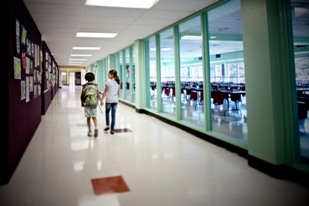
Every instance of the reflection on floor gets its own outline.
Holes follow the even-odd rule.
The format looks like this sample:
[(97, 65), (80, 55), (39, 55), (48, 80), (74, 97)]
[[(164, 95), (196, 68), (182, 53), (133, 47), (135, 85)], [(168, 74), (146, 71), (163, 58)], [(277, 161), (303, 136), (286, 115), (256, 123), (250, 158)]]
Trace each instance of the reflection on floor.
[(64, 87), (57, 92), (46, 114), (42, 116), (42, 120), (9, 183), (0, 187), (0, 206), (131, 206), (262, 206), (287, 206), (291, 205), (304, 206), (309, 204), (309, 188), (294, 182), (282, 179), (276, 179), (248, 166), (248, 161), (236, 154), (198, 138), (193, 135), (150, 116), (138, 113), (132, 108), (120, 103), (117, 108), (116, 121), (116, 128), (122, 129), (126, 128), (132, 131), (112, 134), (103, 132), (105, 126), (104, 115), (98, 112), (99, 134), (97, 138), (87, 136), (86, 120), (79, 99), (81, 87)]

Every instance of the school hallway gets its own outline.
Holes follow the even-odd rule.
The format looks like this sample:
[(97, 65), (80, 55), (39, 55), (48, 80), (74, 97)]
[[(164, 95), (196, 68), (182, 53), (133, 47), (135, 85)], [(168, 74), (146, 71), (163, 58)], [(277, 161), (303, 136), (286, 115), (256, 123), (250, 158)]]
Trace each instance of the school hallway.
[(145, 114), (139, 114), (132, 108), (119, 102), (116, 117), (116, 127), (118, 131), (113, 135), (103, 132), (105, 126), (104, 107), (102, 107), (103, 115), (98, 108), (99, 137), (87, 137), (87, 127), (83, 109), (80, 105), (80, 86), (64, 86), (57, 93), (42, 120), (12, 177), (7, 185), (0, 186), (0, 206), (124, 206), (262, 206), (297, 206), (308, 205), (309, 199), (309, 188), (292, 181), (274, 178), (248, 166), (246, 159), (221, 147), (214, 145), (180, 129)]

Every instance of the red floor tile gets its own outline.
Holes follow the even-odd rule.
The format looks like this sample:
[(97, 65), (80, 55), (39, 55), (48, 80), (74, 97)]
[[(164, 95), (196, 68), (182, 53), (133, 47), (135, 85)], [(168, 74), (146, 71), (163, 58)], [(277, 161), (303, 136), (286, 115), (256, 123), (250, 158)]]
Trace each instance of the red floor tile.
[(129, 189), (124, 180), (122, 177), (123, 176), (115, 176), (113, 177), (99, 178), (91, 179), (93, 190), (96, 195), (111, 194), (124, 192), (128, 192), (129, 190)]

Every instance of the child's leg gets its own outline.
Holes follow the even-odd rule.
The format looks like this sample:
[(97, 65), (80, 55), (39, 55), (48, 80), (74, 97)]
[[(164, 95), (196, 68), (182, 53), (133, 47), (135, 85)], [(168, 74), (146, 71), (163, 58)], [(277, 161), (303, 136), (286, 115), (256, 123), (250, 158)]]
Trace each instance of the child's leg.
[(87, 117), (87, 123), (88, 131), (91, 131), (91, 117)]
[(92, 117), (92, 118), (95, 128), (97, 128), (97, 118), (96, 117)]
[(87, 117), (87, 123), (88, 131), (88, 135), (89, 137), (92, 136), (91, 127), (91, 117)]
[(97, 121), (97, 118), (96, 117), (92, 117), (93, 122), (95, 127), (94, 133), (94, 137), (97, 137), (98, 135)]
[(108, 131), (110, 126), (109, 127), (110, 123), (110, 118), (109, 116), (111, 107), (111, 103), (105, 103), (105, 116), (106, 126), (104, 130), (104, 131)]

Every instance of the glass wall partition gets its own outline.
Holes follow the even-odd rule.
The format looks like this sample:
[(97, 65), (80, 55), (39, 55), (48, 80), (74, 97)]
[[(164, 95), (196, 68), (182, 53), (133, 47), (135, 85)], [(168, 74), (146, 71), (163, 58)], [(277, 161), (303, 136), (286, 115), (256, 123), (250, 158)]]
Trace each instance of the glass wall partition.
[(298, 111), (299, 135), (300, 145), (300, 150), (301, 158), (304, 163), (309, 163), (309, 118), (308, 114), (309, 106), (309, 29), (308, 25), (309, 13), (309, 0), (300, 1), (292, 0), (291, 1), (292, 17), (292, 21), (294, 41), (294, 52), (295, 64), (296, 86), (297, 97)]
[(128, 48), (124, 50), (125, 54), (125, 59), (124, 63), (125, 67), (124, 73), (125, 79), (124, 86), (125, 91), (124, 96), (125, 94), (124, 98), (126, 101), (130, 101), (130, 71), (131, 70), (130, 65), (130, 53), (129, 48)]
[(156, 63), (156, 49), (155, 36), (153, 36), (148, 39), (148, 47), (149, 63), (149, 67), (148, 65), (149, 70), (150, 94), (149, 102), (150, 101), (149, 107), (156, 110), (157, 108), (157, 89), (161, 90), (161, 86), (157, 87), (156, 78), (157, 78)]
[(203, 78), (202, 55), (202, 49), (201, 26), (201, 17), (197, 16), (179, 25), (180, 39), (180, 70), (181, 92), (182, 111), (181, 116), (182, 119), (189, 122), (200, 126), (204, 126), (203, 94)]
[(174, 53), (174, 37), (173, 30), (172, 28), (160, 33), (160, 37), (161, 67), (161, 78), (162, 100), (162, 112), (174, 116), (176, 115), (175, 92), (175, 76)]
[(244, 76), (245, 70), (243, 58), (242, 26), (240, 0), (232, 0), (208, 12), (209, 51), (210, 67), (211, 96), (212, 110), (212, 130), (244, 142), (247, 142), (247, 127), (246, 118), (247, 114), (246, 105), (245, 80)]
[(130, 47), (130, 56), (131, 68), (132, 66), (130, 75), (132, 88), (130, 87), (131, 88), (130, 93), (130, 101), (133, 103), (135, 103), (135, 77), (136, 79), (135, 74), (135, 58), (134, 51), (133, 47)]
[(123, 90), (124, 92), (123, 84), (124, 80), (123, 79), (123, 71), (124, 59), (121, 51), (117, 53), (118, 70), (117, 72), (120, 79), (120, 98), (123, 99), (124, 97), (124, 95)]

